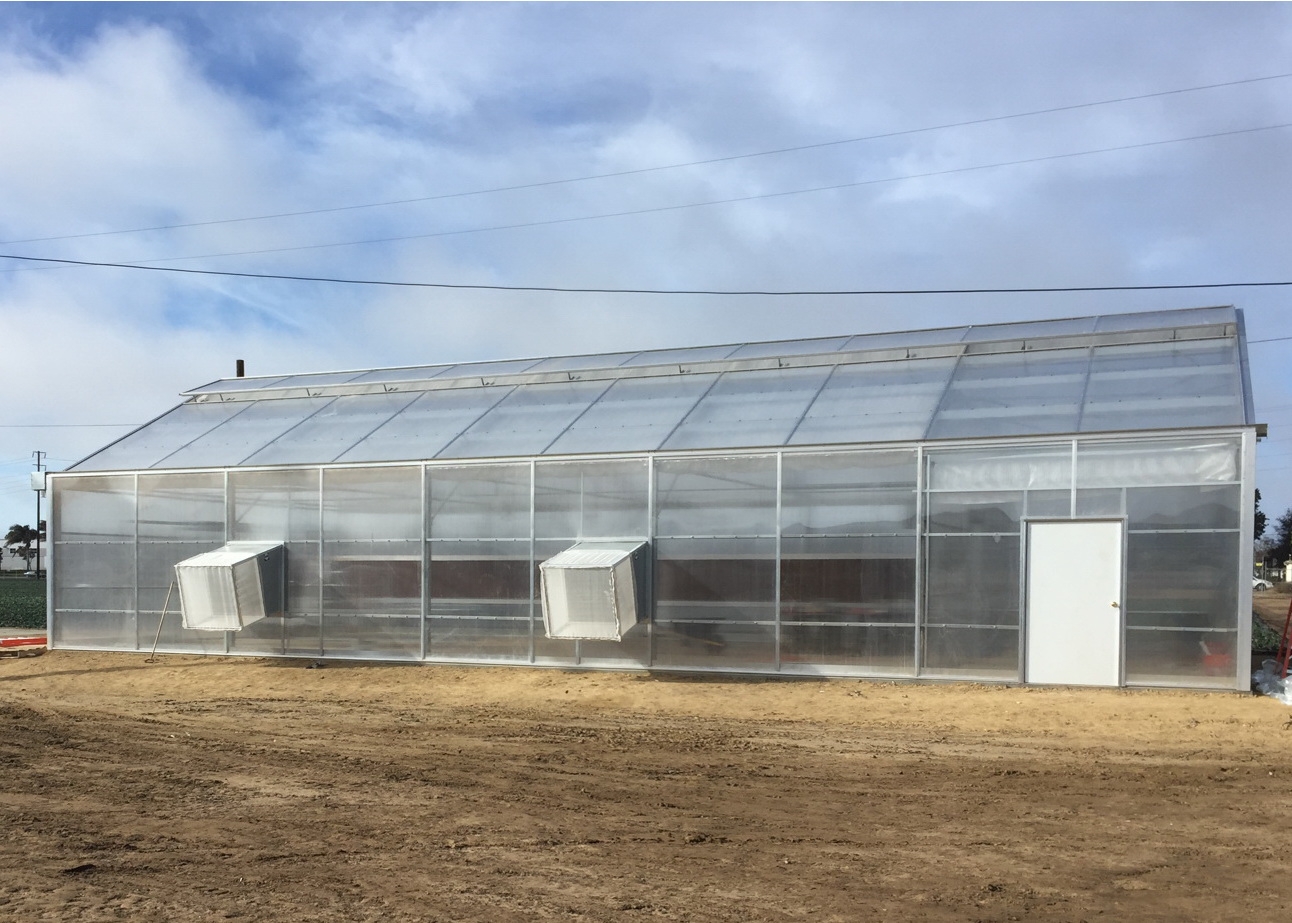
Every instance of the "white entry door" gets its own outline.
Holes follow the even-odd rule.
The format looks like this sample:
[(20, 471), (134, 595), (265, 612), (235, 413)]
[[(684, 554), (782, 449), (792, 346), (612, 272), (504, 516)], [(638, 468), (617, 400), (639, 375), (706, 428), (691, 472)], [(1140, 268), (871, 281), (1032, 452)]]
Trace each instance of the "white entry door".
[(1120, 685), (1122, 565), (1122, 526), (1120, 522), (1094, 521), (1086, 522), (1029, 522), (1027, 533), (1027, 600), (1026, 681), (1034, 683), (1109, 686)]

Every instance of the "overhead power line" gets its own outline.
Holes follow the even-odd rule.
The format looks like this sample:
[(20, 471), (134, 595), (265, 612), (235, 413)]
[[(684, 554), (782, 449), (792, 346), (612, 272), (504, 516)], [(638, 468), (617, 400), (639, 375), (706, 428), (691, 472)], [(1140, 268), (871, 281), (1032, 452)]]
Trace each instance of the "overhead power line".
[(1045, 108), (847, 138), (676, 163), (525, 183), (409, 198), (194, 222), (0, 241), (0, 246), (23, 243), (46, 242), (200, 227), (370, 209), (546, 187), (680, 169), (861, 143), (1071, 111), (1289, 78), (1292, 72), (1269, 75)]
[(820, 296), (988, 294), (1186, 290), (1230, 288), (1255, 288), (1292, 286), (1292, 281), (1248, 281), (1180, 284), (1030, 287), (1001, 287), (925, 289), (776, 290), (656, 289), (537, 286), (520, 286), (402, 281), (212, 270), (100, 261), (89, 261), (0, 254), (0, 259), (183, 274), (351, 285), (468, 290), (594, 294), (755, 296)]
[[(985, 170), (1047, 162), (1092, 155), (1132, 150), (1289, 128), (1292, 122), (1221, 131), (1189, 136), (1099, 148), (910, 174), (695, 202), (594, 214), (416, 234), (327, 243), (136, 260), (130, 266), (135, 267), (144, 263), (157, 263), (314, 250), (385, 243), (391, 243), (506, 230), (514, 230), (707, 207), (904, 181), (939, 177)], [(46, 260), (74, 264), (74, 260)]]

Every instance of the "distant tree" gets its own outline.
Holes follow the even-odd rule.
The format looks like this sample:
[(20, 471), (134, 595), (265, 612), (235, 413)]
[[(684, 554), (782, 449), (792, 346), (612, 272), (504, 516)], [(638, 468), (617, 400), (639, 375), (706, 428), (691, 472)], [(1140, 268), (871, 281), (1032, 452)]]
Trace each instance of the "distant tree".
[(1292, 509), (1289, 509), (1279, 516), (1275, 521), (1273, 546), (1270, 553), (1279, 566), (1292, 557)]
[(1260, 508), (1261, 495), (1258, 488), (1255, 492), (1254, 540), (1259, 542), (1262, 538), (1266, 530), (1267, 522), (1267, 516)]
[(5, 544), (10, 546), (10, 554), (23, 560), (28, 568), (32, 567), (32, 562), (36, 555), (36, 551), (31, 545), (37, 540), (38, 534), (36, 530), (27, 525), (14, 524), (9, 528), (4, 540)]

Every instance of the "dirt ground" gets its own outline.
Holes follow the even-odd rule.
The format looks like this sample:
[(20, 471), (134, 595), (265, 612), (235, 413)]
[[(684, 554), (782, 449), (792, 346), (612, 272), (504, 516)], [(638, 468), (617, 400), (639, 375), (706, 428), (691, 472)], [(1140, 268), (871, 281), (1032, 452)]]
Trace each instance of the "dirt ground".
[(1253, 592), (1253, 608), (1256, 615), (1277, 633), (1281, 634), (1287, 618), (1292, 597), (1271, 591)]
[(510, 921), (531, 920), (1228, 921), (1279, 918), (1292, 906), (1287, 857), (1292, 811), (1292, 710), (1270, 699), (1236, 694), (686, 678), (532, 670), (373, 665), (164, 656), (54, 652), (0, 660), (0, 919), (20, 921)]

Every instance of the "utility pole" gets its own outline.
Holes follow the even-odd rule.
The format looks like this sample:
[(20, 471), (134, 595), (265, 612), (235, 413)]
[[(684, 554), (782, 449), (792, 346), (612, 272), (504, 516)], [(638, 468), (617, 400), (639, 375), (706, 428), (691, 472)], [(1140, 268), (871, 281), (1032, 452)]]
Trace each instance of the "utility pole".
[[(41, 577), (41, 559), (40, 555), (41, 541), (41, 496), (43, 492), (43, 483), (40, 488), (36, 490), (36, 564), (35, 569), (37, 579)], [(47, 453), (43, 451), (38, 450), (32, 453), (35, 458), (35, 467), (38, 474), (43, 471), (42, 462)], [(41, 480), (39, 477), (33, 480)]]

